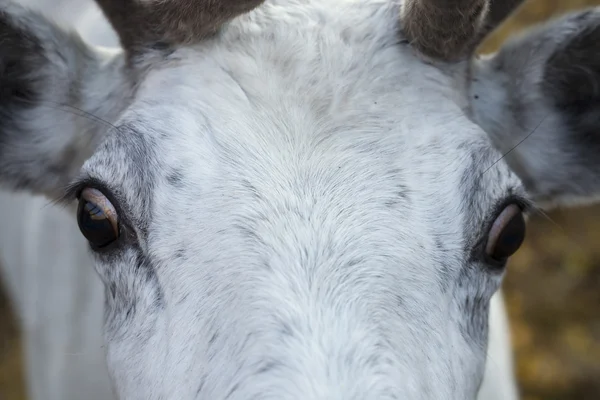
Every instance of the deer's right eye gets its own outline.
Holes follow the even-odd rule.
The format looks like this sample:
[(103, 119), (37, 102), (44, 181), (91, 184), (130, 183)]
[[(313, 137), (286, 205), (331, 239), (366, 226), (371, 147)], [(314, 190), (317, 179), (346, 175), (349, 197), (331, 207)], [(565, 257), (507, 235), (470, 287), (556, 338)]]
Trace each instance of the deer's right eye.
[(525, 238), (526, 227), (523, 212), (519, 206), (515, 204), (511, 204), (503, 210), (495, 221), (489, 233), (489, 237), (486, 247), (486, 252), (488, 256), (497, 261), (505, 261), (519, 249)]
[(116, 241), (119, 237), (119, 228), (118, 217), (115, 209), (108, 199), (98, 189), (86, 188), (80, 193), (77, 217), (79, 228), (92, 247), (98, 249), (106, 247)]

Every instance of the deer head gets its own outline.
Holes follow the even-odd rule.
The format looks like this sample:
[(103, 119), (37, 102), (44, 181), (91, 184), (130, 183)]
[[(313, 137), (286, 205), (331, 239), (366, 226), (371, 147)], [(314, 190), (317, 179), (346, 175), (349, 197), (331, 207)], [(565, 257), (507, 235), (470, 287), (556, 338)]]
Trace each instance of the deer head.
[(106, 289), (105, 335), (108, 363), (118, 395), (124, 399), (475, 399), (486, 360), (489, 301), (502, 281), (507, 259), (516, 251), (524, 238), (524, 215), (537, 207), (596, 200), (600, 192), (599, 163), (600, 11), (590, 10), (560, 18), (505, 45), (499, 53), (479, 59), (472, 56), (478, 41), (519, 3), (511, 2), (408, 0), (402, 3), (380, 0), (272, 0), (267, 2), (226, 0), (97, 0), (121, 39), (122, 49), (108, 51), (95, 48), (37, 14), (5, 1), (0, 4), (0, 89), (0, 183), (9, 188), (63, 197), (65, 202), (78, 204), (77, 219)]

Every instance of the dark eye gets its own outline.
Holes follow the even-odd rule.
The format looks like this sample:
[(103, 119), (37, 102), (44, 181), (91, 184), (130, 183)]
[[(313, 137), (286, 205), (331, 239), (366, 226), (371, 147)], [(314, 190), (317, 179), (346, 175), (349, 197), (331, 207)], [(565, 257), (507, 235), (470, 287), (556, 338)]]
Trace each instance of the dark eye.
[(88, 188), (83, 190), (80, 196), (77, 215), (78, 223), (81, 232), (94, 248), (101, 248), (109, 245), (118, 239), (119, 235), (119, 228), (117, 214), (113, 206), (107, 198), (99, 191), (95, 189)]
[(499, 261), (504, 261), (515, 253), (521, 246), (525, 238), (526, 226), (524, 217), (521, 208), (515, 204), (511, 204), (504, 209), (495, 221), (490, 231), (486, 248), (486, 254), (493, 259)]

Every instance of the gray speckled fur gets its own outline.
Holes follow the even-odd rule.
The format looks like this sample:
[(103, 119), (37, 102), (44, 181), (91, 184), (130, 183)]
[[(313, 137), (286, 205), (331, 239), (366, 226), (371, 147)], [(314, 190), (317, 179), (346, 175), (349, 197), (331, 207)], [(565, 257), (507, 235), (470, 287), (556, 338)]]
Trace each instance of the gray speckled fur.
[(18, 189), (35, 188), (36, 192), (56, 196), (70, 181), (102, 137), (102, 133), (124, 108), (129, 96), (131, 82), (126, 79), (122, 58), (111, 52), (93, 50), (81, 41), (77, 34), (64, 31), (40, 15), (26, 10), (19, 6), (10, 4), (2, 7), (2, 28), (0, 32), (3, 69), (0, 81), (3, 92), (3, 100), (0, 104), (0, 168), (3, 185)]
[[(485, 258), (482, 249), (498, 206), (512, 196), (547, 203), (595, 199), (598, 162), (590, 155), (599, 141), (594, 136), (596, 91), (571, 93), (568, 83), (582, 80), (568, 60), (577, 62), (593, 84), (599, 79), (595, 57), (584, 56), (597, 46), (597, 12), (582, 14), (558, 21), (507, 46), (493, 57), (455, 64), (425, 63), (400, 34), (400, 4), (382, 0), (348, 1), (271, 0), (256, 10), (233, 20), (216, 36), (193, 44), (152, 47), (129, 64), (122, 50), (107, 51), (89, 45), (28, 10), (1, 1), (4, 56), (14, 89), (0, 103), (5, 119), (0, 128), (0, 183), (7, 188), (54, 195), (67, 183), (101, 182), (120, 210), (121, 240), (109, 249), (84, 255), (84, 243), (69, 219), (20, 196), (1, 194), (0, 209), (18, 228), (0, 231), (0, 247), (11, 292), (25, 321), (31, 360), (54, 360), (51, 371), (30, 366), (34, 399), (80, 399), (84, 385), (61, 354), (44, 358), (44, 341), (35, 339), (37, 329), (57, 342), (83, 325), (97, 332), (100, 316), (62, 328), (38, 326), (40, 309), (19, 288), (53, 299), (53, 308), (84, 303), (97, 312), (101, 289), (91, 275), (92, 264), (104, 285), (104, 347), (114, 388), (122, 399), (434, 399), (516, 399), (505, 319), (498, 291), (504, 269)], [(80, 276), (74, 287), (42, 286), (34, 277), (18, 278), (22, 271), (39, 273), (45, 269)], [(529, 129), (542, 113), (554, 123), (504, 160), (507, 144)], [(46, 101), (82, 109), (106, 121), (101, 122), (44, 106)], [(97, 339), (79, 347), (95, 361), (102, 352)], [(74, 364), (89, 372), (96, 368), (81, 361)], [(550, 174), (558, 162), (564, 174)], [(51, 252), (65, 248), (65, 259)], [(107, 387), (101, 377), (95, 387)], [(86, 315), (83, 307), (73, 315)], [(93, 336), (75, 333), (79, 339)]]

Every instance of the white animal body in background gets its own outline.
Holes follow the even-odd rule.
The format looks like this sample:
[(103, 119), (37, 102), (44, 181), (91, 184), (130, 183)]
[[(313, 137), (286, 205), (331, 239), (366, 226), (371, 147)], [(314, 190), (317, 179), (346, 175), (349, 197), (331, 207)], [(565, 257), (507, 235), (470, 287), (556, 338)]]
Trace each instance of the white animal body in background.
[[(79, 31), (86, 41), (60, 27), (66, 14), (47, 8), (45, 12), (64, 17), (60, 25), (22, 6), (44, 6), (40, 0), (0, 3), (0, 89), (0, 182), (7, 191), (2, 194), (0, 245), (4, 277), (24, 326), (30, 391), (34, 400), (109, 398), (112, 389), (120, 399), (516, 399), (506, 317), (499, 292), (506, 261), (524, 239), (524, 216), (534, 208), (596, 201), (599, 191), (600, 11), (588, 10), (559, 19), (506, 44), (499, 53), (479, 60), (472, 56), (476, 44), (521, 2), (455, 1), (452, 8), (437, 0), (270, 0), (266, 2), (239, 0), (97, 0), (115, 29), (111, 30), (95, 6), (79, 4)], [(62, 199), (68, 206), (64, 211), (35, 195)]]

